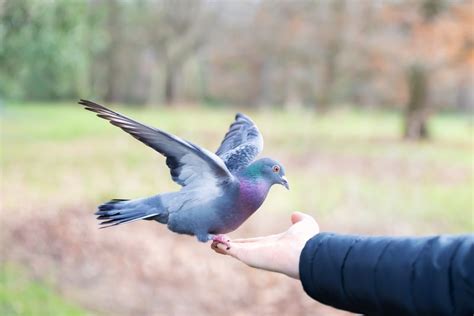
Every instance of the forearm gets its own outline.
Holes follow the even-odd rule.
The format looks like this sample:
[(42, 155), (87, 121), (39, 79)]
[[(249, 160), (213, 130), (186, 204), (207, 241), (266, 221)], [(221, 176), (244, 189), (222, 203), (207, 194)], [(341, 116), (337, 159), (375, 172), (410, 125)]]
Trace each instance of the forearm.
[[(472, 245), (474, 244), (472, 236), (413, 238), (364, 237), (321, 233), (307, 242), (301, 254), (299, 268), (301, 281), (306, 292), (316, 300), (337, 308), (365, 314), (429, 314), (436, 311), (451, 315), (454, 311), (461, 315), (467, 312), (466, 308), (471, 308), (466, 301), (466, 291), (473, 290), (473, 265), (467, 268), (473, 255)], [(458, 272), (464, 268), (469, 270), (462, 276)]]

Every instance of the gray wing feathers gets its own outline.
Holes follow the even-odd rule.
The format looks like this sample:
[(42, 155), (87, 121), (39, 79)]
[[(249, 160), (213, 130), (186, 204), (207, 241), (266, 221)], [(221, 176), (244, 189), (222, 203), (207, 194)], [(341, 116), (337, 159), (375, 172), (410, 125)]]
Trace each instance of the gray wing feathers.
[(234, 171), (246, 166), (252, 162), (255, 158), (263, 149), (263, 138), (254, 122), (247, 116), (241, 113), (237, 113), (235, 120), (231, 125), (216, 153), (223, 160), (230, 171)]
[(232, 180), (233, 177), (221, 159), (214, 154), (191, 143), (156, 128), (150, 127), (115, 112), (103, 106), (87, 100), (82, 100), (78, 103), (84, 105), (86, 109), (96, 113), (98, 116), (107, 120), (113, 125), (117, 126), (145, 144), (165, 156), (173, 180), (184, 187), (189, 186), (200, 187), (198, 186), (211, 187)]

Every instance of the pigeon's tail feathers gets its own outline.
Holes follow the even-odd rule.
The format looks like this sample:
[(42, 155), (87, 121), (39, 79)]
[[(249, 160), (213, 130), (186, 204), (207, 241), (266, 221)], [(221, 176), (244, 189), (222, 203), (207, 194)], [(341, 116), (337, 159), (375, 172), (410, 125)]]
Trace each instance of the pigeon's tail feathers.
[(167, 223), (167, 214), (164, 210), (159, 196), (154, 196), (156, 197), (135, 200), (117, 199), (112, 200), (99, 206), (98, 210), (95, 214), (100, 222), (101, 228), (105, 228), (125, 223), (128, 223), (139, 220), (156, 220), (162, 223)]
[(130, 201), (127, 199), (113, 199), (103, 204), (98, 207), (99, 211), (109, 211), (114, 210), (119, 203)]

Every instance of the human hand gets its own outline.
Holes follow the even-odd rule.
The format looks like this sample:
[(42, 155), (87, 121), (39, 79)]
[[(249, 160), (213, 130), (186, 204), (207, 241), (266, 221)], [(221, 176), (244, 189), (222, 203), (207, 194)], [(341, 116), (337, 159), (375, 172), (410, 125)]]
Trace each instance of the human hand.
[(315, 235), (319, 233), (319, 227), (316, 221), (309, 215), (300, 212), (296, 212), (291, 215), (291, 221), (293, 225), (285, 232), (279, 234), (261, 237), (231, 240), (229, 243), (229, 247), (217, 241), (212, 242), (211, 248), (219, 254), (229, 255), (252, 267), (269, 271), (282, 273), (299, 280), (299, 260), (301, 252), (308, 240)]

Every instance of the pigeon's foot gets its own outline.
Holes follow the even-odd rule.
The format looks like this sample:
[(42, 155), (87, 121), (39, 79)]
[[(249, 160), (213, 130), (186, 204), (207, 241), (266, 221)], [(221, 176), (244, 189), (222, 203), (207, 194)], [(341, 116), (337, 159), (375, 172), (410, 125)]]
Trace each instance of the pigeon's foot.
[(209, 240), (211, 240), (214, 242), (222, 244), (226, 246), (228, 251), (230, 248), (230, 239), (228, 236), (221, 234), (217, 234), (219, 235), (209, 235)]

